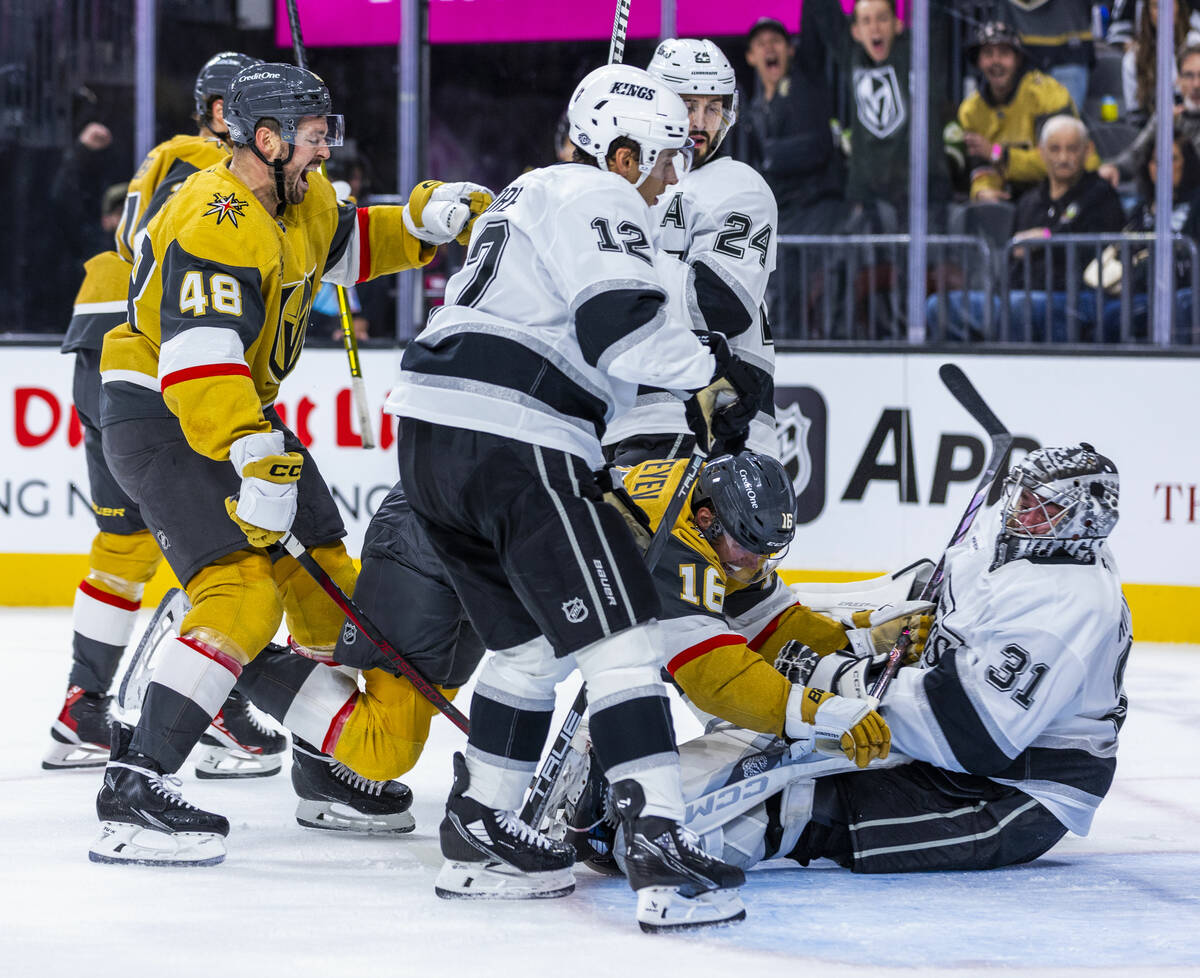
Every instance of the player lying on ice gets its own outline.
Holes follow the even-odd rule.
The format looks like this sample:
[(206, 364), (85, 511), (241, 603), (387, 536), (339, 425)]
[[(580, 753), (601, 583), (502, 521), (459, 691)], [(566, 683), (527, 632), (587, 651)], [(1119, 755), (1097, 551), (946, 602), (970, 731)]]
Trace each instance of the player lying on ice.
[[(920, 658), (899, 671), (879, 709), (895, 752), (862, 772), (849, 762), (812, 753), (813, 731), (803, 723), (809, 690), (822, 687), (854, 700), (867, 696), (869, 673), (880, 657), (859, 641), (843, 652), (802, 640), (780, 647), (769, 638), (738, 644), (741, 635), (763, 635), (756, 614), (741, 611), (737, 594), (723, 603), (728, 633), (677, 647), (668, 667), (692, 703), (729, 721), (680, 747), (689, 823), (708, 850), (743, 868), (780, 855), (805, 865), (821, 856), (862, 873), (987, 869), (1030, 861), (1048, 851), (1069, 830), (1084, 836), (1114, 776), (1118, 732), (1126, 714), (1123, 674), (1131, 644), (1130, 619), (1107, 538), (1118, 518), (1118, 475), (1111, 461), (1083, 444), (1036, 450), (1011, 469), (1000, 504), (982, 513), (966, 539), (948, 552), (935, 620)], [(685, 543), (698, 555), (705, 507), (698, 502), (676, 531), (680, 560), (663, 559), (659, 586), (693, 604), (693, 614), (666, 632), (679, 635), (692, 618), (699, 637), (702, 619), (721, 621), (704, 599), (720, 609), (719, 574), (711, 560), (684, 562)], [(593, 772), (568, 810), (573, 825), (592, 827), (580, 840), (597, 868), (609, 866), (601, 784)], [(714, 582), (707, 592), (688, 577), (667, 579), (675, 566), (703, 572)], [(742, 527), (727, 521), (715, 544), (727, 553)], [(828, 594), (843, 608), (880, 591)]]

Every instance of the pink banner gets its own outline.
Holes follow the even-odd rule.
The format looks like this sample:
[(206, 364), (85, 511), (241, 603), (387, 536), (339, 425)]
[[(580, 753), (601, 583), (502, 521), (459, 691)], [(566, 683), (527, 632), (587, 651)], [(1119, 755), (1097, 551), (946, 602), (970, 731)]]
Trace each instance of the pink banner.
[[(429, 31), (431, 43), (467, 43), (564, 40), (605, 40), (611, 36), (615, 0), (429, 0)], [(298, 0), (297, 4), (306, 46), (394, 45), (399, 42), (401, 0)], [(769, 16), (781, 20), (793, 33), (799, 28), (800, 0), (761, 0), (743, 7), (729, 0), (677, 0), (676, 29), (680, 36), (743, 36), (760, 17)], [(660, 5), (658, 0), (633, 0), (628, 31), (629, 38), (654, 38), (660, 35)], [(285, 1), (276, 0), (276, 42), (282, 47), (292, 46)], [(844, 8), (850, 9), (854, 0), (842, 0)]]

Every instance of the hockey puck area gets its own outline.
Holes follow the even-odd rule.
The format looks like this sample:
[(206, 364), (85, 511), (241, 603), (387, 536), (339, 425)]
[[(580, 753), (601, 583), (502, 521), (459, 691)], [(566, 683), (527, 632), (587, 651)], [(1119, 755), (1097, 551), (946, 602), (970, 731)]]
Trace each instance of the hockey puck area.
[[(674, 974), (779, 976), (880, 975), (1012, 976), (1169, 973), (1200, 966), (1200, 903), (1195, 882), (1200, 875), (1200, 768), (1195, 759), (1196, 705), (1200, 700), (1200, 647), (1135, 645), (1126, 676), (1130, 713), (1122, 731), (1116, 779), (1086, 839), (1068, 836), (1046, 856), (1029, 864), (993, 872), (858, 876), (822, 860), (805, 869), (777, 860), (754, 869), (739, 894), (746, 917), (734, 926), (670, 931), (654, 939), (642, 933), (638, 899), (625, 881), (574, 865), (574, 892), (555, 900), (440, 900), (434, 888), (443, 867), (437, 835), (451, 781), (451, 755), (464, 738), (450, 723), (435, 719), (425, 755), (403, 780), (413, 791), (412, 830), (366, 835), (298, 826), (288, 749), (277, 777), (198, 780), (190, 762), (180, 771), (187, 800), (230, 819), (230, 828), (218, 863), (202, 870), (167, 864), (155, 838), (120, 839), (101, 849), (95, 807), (100, 770), (48, 771), (41, 769), (70, 657), (70, 610), (2, 609), (0, 663), (10, 690), (8, 748), (0, 757), (0, 902), (6, 974), (150, 974), (169, 960), (173, 978), (205, 974), (273, 973), (284, 961), (291, 977), (328, 978), (331, 967), (397, 967), (416, 973), (475, 971), (497, 976)], [(558, 690), (557, 730), (577, 689), (568, 681)], [(676, 711), (681, 741), (701, 732), (694, 718)], [(90, 861), (106, 857), (157, 865), (115, 865)]]

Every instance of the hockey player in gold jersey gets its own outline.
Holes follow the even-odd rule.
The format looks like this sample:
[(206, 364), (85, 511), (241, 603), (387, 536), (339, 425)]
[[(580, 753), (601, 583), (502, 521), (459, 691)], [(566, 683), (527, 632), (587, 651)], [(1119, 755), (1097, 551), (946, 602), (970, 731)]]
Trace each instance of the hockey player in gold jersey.
[[(234, 146), (232, 159), (192, 176), (139, 236), (130, 288), (130, 322), (106, 335), (101, 363), (103, 386), (102, 428), (105, 457), (121, 485), (135, 499), (193, 604), (176, 638), (161, 653), (135, 730), (121, 729), (96, 806), (104, 829), (90, 856), (99, 861), (210, 863), (223, 859), (227, 820), (186, 804), (164, 779), (182, 763), (248, 662), (271, 640), (284, 616), (295, 641), (317, 651), (334, 646), (343, 615), (292, 558), (267, 553), (286, 531), (294, 532), (345, 591), (353, 590), (355, 571), (341, 539), (346, 533), (334, 501), (312, 459), (271, 408), (280, 384), (298, 361), (313, 295), (323, 279), (346, 285), (430, 262), (438, 245), (468, 234), (471, 222), (490, 202), (490, 193), (478, 185), (425, 182), (415, 187), (405, 207), (358, 207), (340, 203), (318, 167), (342, 138), (342, 117), (331, 113), (330, 95), (319, 76), (291, 65), (262, 64), (243, 69), (230, 83), (223, 112)], [(397, 808), (411, 796), (397, 791)]]
[[(51, 770), (103, 766), (109, 756), (109, 688), (139, 611), (144, 585), (153, 577), (162, 559), (158, 544), (146, 527), (136, 503), (120, 488), (104, 461), (101, 448), (99, 359), (104, 333), (124, 322), (135, 230), (149, 219), (191, 173), (229, 159), (229, 144), (223, 116), (224, 94), (230, 80), (242, 68), (256, 63), (256, 59), (228, 50), (211, 57), (198, 72), (193, 91), (197, 133), (177, 135), (151, 149), (129, 184), (113, 248), (89, 258), (62, 349), (75, 355), (74, 402), (83, 430), (91, 497), (98, 530), (90, 549), (89, 572), (76, 591), (73, 618), (73, 660), (65, 702), (51, 729), (52, 742), (42, 766)], [(278, 772), (286, 739), (258, 725), (240, 695), (233, 692), (203, 738), (204, 750), (198, 754), (197, 771), (201, 777), (262, 776)]]
[[(860, 768), (888, 754), (888, 727), (867, 703), (793, 685), (773, 666), (778, 653), (789, 641), (798, 640), (822, 656), (849, 647), (864, 651), (888, 650), (904, 626), (913, 624), (914, 648), (921, 648), (930, 623), (927, 604), (910, 603), (841, 622), (801, 606), (773, 569), (794, 536), (795, 497), (789, 479), (778, 461), (750, 452), (715, 457), (706, 463), (653, 573), (662, 605), (661, 632), (666, 668), (695, 709), (759, 732), (795, 737), (815, 726), (819, 736), (833, 738)], [(648, 461), (625, 472), (623, 483), (628, 496), (649, 518), (649, 529), (656, 529), (688, 462), (684, 460)]]

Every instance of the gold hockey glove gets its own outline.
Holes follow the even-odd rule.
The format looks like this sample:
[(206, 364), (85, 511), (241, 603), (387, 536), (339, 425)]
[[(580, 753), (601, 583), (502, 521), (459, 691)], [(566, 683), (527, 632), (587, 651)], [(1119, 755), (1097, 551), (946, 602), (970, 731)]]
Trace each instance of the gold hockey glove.
[(885, 720), (873, 709), (868, 701), (843, 697), (813, 688), (793, 686), (786, 708), (785, 734), (794, 739), (806, 737), (811, 733), (819, 740), (829, 739), (838, 743), (845, 756), (860, 768), (865, 768), (874, 759), (885, 759), (890, 751), (890, 731)]
[(226, 511), (244, 532), (251, 547), (266, 547), (278, 542), (291, 526), (296, 514), (298, 495), (298, 481), (301, 475), (304, 459), (299, 453), (285, 451), (283, 432), (272, 431), (244, 436), (233, 443), (230, 450), (230, 461), (243, 480), (238, 495), (225, 499)]
[(466, 182), (448, 183), (427, 179), (413, 189), (403, 212), (404, 226), (413, 236), (429, 244), (440, 245), (456, 240), (463, 245), (467, 245), (474, 221), (491, 204), (493, 196), (489, 189), (481, 185)]
[(933, 622), (934, 605), (930, 602), (918, 601), (904, 601), (895, 605), (876, 610), (866, 609), (855, 612), (843, 621), (848, 627), (847, 636), (851, 647), (857, 654), (871, 656), (889, 654), (905, 628), (909, 629), (908, 646), (901, 660), (901, 665), (911, 665), (920, 659)]

